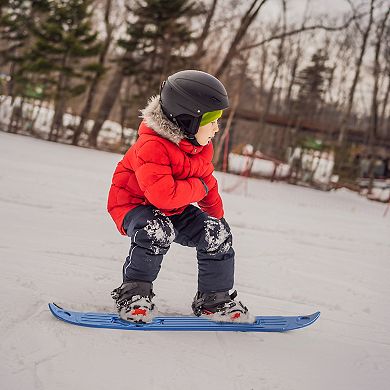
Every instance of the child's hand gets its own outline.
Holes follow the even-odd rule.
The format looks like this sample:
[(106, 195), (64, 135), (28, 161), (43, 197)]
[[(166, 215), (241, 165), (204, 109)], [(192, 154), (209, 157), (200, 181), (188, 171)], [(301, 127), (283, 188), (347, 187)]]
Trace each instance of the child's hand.
[(207, 194), (198, 204), (202, 210), (206, 212), (210, 215), (218, 219), (220, 219), (224, 216), (223, 203), (218, 191), (218, 186), (217, 181), (211, 173), (210, 175), (203, 178), (204, 183), (205, 183), (209, 190)]
[(215, 178), (212, 174), (209, 174), (209, 175), (202, 177), (202, 179), (206, 185), (208, 187), (209, 191), (213, 189), (217, 184), (217, 182)]

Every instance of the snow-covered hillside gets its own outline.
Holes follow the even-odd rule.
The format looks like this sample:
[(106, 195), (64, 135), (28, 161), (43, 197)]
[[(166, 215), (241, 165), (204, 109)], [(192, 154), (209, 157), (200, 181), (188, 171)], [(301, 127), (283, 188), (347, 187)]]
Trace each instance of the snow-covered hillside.
[[(98, 310), (114, 310), (109, 292), (120, 284), (122, 263), (128, 252), (129, 240), (119, 235), (105, 208), (112, 173), (121, 156), (108, 153), (57, 144), (0, 132), (0, 304), (1, 310), (0, 383), (3, 390), (54, 389), (193, 389), (364, 390), (387, 390), (390, 380), (390, 214), (383, 218), (385, 205), (364, 199), (353, 193), (343, 190), (327, 193), (280, 183), (249, 180), (247, 197), (239, 193), (222, 193), (227, 219), (232, 227), (236, 252), (236, 286), (240, 297), (254, 314), (275, 315), (308, 314), (320, 309), (322, 318), (309, 328), (285, 334), (140, 332), (113, 331), (74, 327), (55, 319), (48, 311), (47, 303), (53, 301), (73, 309)], [(156, 302), (163, 313), (190, 314), (190, 304), (196, 288), (196, 259), (194, 250), (173, 245), (165, 259), (159, 278), (155, 284)], [(239, 177), (217, 174), (221, 188), (231, 188)]]

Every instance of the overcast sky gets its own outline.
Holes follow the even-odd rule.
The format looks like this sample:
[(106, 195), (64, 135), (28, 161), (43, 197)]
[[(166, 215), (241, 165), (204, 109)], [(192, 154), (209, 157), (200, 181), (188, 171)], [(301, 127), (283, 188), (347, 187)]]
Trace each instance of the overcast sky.
[[(287, 12), (290, 20), (300, 21), (305, 11), (308, 2), (309, 15), (313, 16), (318, 15), (326, 15), (332, 17), (337, 17), (350, 10), (350, 6), (346, 0), (287, 0)], [(276, 16), (280, 14), (281, 4), (281, 0), (269, 0), (264, 7), (263, 15), (271, 13)], [(363, 1), (352, 0), (352, 3), (357, 6), (363, 3)], [(370, 2), (367, 0), (367, 5)], [(249, 4), (249, 0), (246, 0)]]

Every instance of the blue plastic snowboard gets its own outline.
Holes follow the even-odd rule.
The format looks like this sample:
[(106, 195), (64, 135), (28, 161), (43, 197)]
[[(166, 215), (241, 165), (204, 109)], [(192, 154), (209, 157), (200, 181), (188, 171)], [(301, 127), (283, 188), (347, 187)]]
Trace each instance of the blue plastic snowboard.
[(54, 303), (50, 303), (49, 308), (53, 315), (59, 319), (74, 325), (99, 328), (129, 330), (156, 331), (229, 331), (252, 332), (284, 332), (309, 326), (317, 320), (320, 315), (320, 311), (310, 315), (300, 316), (257, 316), (254, 324), (234, 323), (220, 323), (193, 316), (157, 317), (151, 323), (145, 324), (136, 324), (127, 322), (119, 318), (117, 314), (69, 311), (61, 308)]

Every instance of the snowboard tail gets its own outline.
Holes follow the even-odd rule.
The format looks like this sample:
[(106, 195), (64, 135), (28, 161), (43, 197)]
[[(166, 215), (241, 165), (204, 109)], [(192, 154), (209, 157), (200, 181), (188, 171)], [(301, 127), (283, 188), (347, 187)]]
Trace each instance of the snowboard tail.
[(64, 309), (54, 303), (49, 303), (49, 308), (51, 312), (56, 318), (74, 325), (98, 328), (128, 330), (159, 331), (230, 331), (253, 332), (284, 332), (306, 327), (310, 325), (316, 321), (320, 315), (320, 311), (310, 315), (298, 316), (257, 316), (256, 320), (253, 324), (243, 323), (226, 323), (214, 322), (207, 319), (193, 316), (162, 316), (154, 318), (153, 322), (145, 324), (131, 323), (125, 321), (119, 318), (117, 314), (109, 313), (77, 312)]

